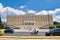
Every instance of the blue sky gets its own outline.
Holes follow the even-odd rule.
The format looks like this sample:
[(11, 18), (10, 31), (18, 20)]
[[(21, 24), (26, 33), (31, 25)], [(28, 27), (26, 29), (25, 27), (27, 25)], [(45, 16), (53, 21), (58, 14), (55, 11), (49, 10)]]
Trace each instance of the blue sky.
[(48, 10), (55, 10), (56, 8), (60, 8), (60, 0), (0, 0), (0, 4), (1, 2), (5, 8), (7, 6), (17, 9), (21, 9), (19, 8), (21, 5), (25, 5), (27, 7), (25, 9), (33, 10), (37, 11)]
[[(15, 12), (12, 12), (11, 10), (13, 10), (16, 11), (17, 10), (17, 12), (16, 12), (18, 14), (17, 12), (19, 12), (20, 13), (21, 12), (21, 13), (24, 13), (25, 12), (31, 10), (31, 11), (33, 10), (39, 14), (40, 12), (42, 13), (43, 12), (43, 13), (46, 13), (47, 11), (50, 11), (50, 13), (52, 13), (53, 14), (53, 17), (55, 21), (60, 21), (60, 18), (59, 17), (60, 17), (60, 0), (0, 0), (0, 3), (1, 5), (0, 6), (2, 6), (4, 8), (4, 11), (7, 6), (9, 8), (10, 11), (9, 12), (10, 14)], [(6, 19), (6, 14), (4, 14), (2, 15), (2, 19)], [(5, 17), (3, 17), (4, 15)], [(24, 11), (22, 12), (22, 11)], [(54, 17), (55, 17), (55, 18)], [(58, 20), (59, 19), (59, 20)]]

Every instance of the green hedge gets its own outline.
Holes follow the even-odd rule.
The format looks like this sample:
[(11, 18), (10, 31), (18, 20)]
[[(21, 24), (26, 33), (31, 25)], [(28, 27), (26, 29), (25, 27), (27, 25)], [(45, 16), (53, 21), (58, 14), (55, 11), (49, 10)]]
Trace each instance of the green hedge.
[(56, 28), (60, 28), (60, 25), (57, 25)]
[(50, 26), (49, 29), (54, 29), (55, 27), (54, 26)]
[[(53, 26), (49, 27), (49, 29), (54, 29), (56, 27), (51, 27)], [(60, 25), (57, 25), (56, 28), (60, 28)]]
[(15, 29), (21, 29), (19, 28), (12, 28)]

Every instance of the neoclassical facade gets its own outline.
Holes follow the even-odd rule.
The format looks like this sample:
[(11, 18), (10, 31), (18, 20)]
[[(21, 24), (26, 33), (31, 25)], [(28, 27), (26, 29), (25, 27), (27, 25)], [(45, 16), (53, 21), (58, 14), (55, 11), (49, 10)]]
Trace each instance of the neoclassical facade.
[(52, 25), (53, 25), (53, 19), (52, 15), (36, 15), (32, 13), (28, 13), (23, 15), (9, 16), (7, 18), (7, 23), (8, 25), (12, 25), (19, 28), (49, 28), (48, 24), (49, 26), (49, 24)]

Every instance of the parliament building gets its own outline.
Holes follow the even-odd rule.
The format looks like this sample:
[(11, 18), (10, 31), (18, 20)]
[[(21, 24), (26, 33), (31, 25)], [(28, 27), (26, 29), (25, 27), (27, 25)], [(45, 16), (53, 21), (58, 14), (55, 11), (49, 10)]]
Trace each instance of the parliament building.
[(30, 29), (37, 28), (49, 28), (49, 25), (53, 25), (53, 19), (52, 15), (36, 15), (32, 13), (28, 13), (23, 15), (19, 15), (9, 16), (8, 14), (7, 19), (7, 23), (8, 25), (20, 28), (32, 28)]

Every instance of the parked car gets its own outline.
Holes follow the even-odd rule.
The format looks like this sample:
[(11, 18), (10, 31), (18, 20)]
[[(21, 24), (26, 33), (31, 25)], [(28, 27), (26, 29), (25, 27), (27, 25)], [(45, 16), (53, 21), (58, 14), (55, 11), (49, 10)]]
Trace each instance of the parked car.
[(4, 30), (2, 29), (0, 29), (0, 36), (4, 34)]
[(45, 33), (46, 36), (60, 36), (60, 28), (57, 28), (55, 29)]
[(14, 33), (14, 30), (12, 29), (7, 29), (3, 32), (8, 33)]

